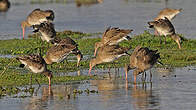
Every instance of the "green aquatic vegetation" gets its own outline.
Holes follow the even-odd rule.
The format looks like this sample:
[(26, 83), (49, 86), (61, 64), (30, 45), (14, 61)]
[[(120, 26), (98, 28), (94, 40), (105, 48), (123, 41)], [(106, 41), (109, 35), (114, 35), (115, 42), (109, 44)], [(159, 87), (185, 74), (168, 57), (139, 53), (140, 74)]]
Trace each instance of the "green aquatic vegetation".
[[(36, 88), (32, 87), (27, 87), (23, 88), (25, 87), (21, 88), (14, 86), (10, 86), (4, 87), (0, 86), (0, 98), (4, 97), (5, 96), (10, 96), (14, 98), (21, 97), (19, 98), (23, 98), (23, 96), (18, 96), (18, 94), (23, 92), (26, 93), (33, 94), (34, 93), (34, 89)], [(26, 97), (25, 95), (24, 97)]]
[[(194, 65), (196, 64), (196, 40), (192, 39), (185, 39), (181, 34), (182, 40), (183, 38), (182, 45), (182, 49), (178, 49), (177, 44), (168, 36), (166, 40), (166, 44), (160, 44), (160, 37), (152, 35), (148, 32), (145, 31), (143, 34), (139, 35), (133, 36), (131, 40), (127, 41), (123, 41), (120, 45), (124, 47), (133, 47), (129, 52), (131, 54), (135, 47), (139, 45), (153, 49), (159, 52), (161, 57), (160, 61), (164, 64), (163, 67), (180, 67)], [(83, 69), (89, 69), (89, 62), (92, 57), (93, 59), (94, 47), (95, 41), (96, 43), (102, 39), (93, 37), (101, 34), (99, 33), (91, 34), (85, 33), (66, 31), (57, 33), (58, 36), (62, 38), (68, 36), (74, 39), (78, 44), (80, 49), (84, 56), (84, 59), (82, 60), (79, 68), (76, 68), (76, 58), (74, 55), (70, 55), (67, 59), (67, 64), (66, 61), (59, 63), (55, 63), (51, 65), (47, 65), (49, 70), (53, 71), (55, 77), (53, 79), (53, 83), (56, 83), (77, 80), (81, 80), (92, 79), (87, 76), (57, 76), (57, 73), (71, 72)], [(53, 44), (48, 45), (46, 42), (42, 42), (38, 36), (34, 35), (29, 38), (24, 40), (18, 39), (4, 40), (0, 40), (0, 54), (4, 54), (4, 55), (8, 54), (17, 55), (25, 54), (40, 53), (44, 56), (47, 51), (48, 47)], [(30, 80), (30, 73), (27, 69), (21, 69), (17, 66), (21, 63), (14, 58), (0, 58), (0, 85), (28, 85)], [(109, 67), (124, 67), (125, 63), (129, 63), (129, 56), (124, 56), (114, 62), (114, 64), (110, 63), (104, 63), (96, 66), (94, 69), (106, 69)], [(43, 84), (47, 84), (48, 82), (47, 78), (42, 75), (35, 75), (34, 73), (33, 77), (35, 77)], [(33, 84), (36, 84), (35, 80), (33, 80)], [(162, 36), (162, 42), (164, 39)], [(160, 64), (155, 66), (161, 66)]]
[[(48, 84), (48, 78), (41, 74), (35, 74), (30, 74), (30, 71), (29, 74), (13, 73), (9, 73), (0, 75), (0, 87), (3, 86), (15, 86), (30, 85), (31, 82), (30, 81), (31, 75), (32, 75), (32, 84), (37, 84), (36, 80), (34, 79), (37, 79), (38, 80), (40, 84)], [(52, 79), (52, 84), (56, 84), (64, 82), (77, 81), (88, 80), (92, 79), (96, 79), (99, 77), (95, 76), (91, 76), (93, 77), (87, 76), (83, 76), (85, 75), (79, 76), (58, 76), (54, 74), (53, 78)]]

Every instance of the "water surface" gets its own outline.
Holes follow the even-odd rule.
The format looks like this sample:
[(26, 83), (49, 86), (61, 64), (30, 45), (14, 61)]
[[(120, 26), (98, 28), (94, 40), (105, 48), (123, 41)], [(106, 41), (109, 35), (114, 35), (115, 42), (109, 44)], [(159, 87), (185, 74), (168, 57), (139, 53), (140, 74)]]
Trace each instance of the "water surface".
[[(196, 35), (195, 31), (196, 29), (195, 21), (196, 17), (196, 4), (195, 0), (135, 0), (106, 0), (102, 3), (91, 2), (93, 4), (81, 4), (79, 8), (77, 4), (74, 0), (10, 0), (12, 5), (7, 13), (0, 13), (0, 39), (4, 39), (21, 38), (21, 30), (20, 25), (21, 21), (26, 19), (26, 17), (30, 12), (36, 8), (47, 9), (51, 9), (55, 11), (55, 27), (57, 31), (68, 30), (87, 32), (102, 32), (109, 26), (116, 26), (122, 28), (130, 28), (134, 30), (133, 34), (138, 34), (143, 33), (144, 30), (149, 30), (147, 25), (147, 21), (152, 20), (157, 14), (160, 10), (166, 7), (180, 9), (178, 8), (183, 8), (183, 12), (180, 14), (172, 21), (175, 27), (177, 32), (183, 34), (188, 38), (194, 38)], [(26, 33), (31, 33), (31, 29)], [(95, 0), (88, 0), (91, 1), (97, 1)], [(80, 1), (86, 1), (82, 0)]]
[[(137, 84), (135, 87), (131, 82), (131, 75), (132, 71), (129, 72), (129, 79), (128, 83), (120, 77), (124, 74), (123, 69), (120, 69), (120, 74), (115, 77), (111, 79), (105, 80), (96, 80), (84, 81), (76, 83), (69, 83), (54, 85), (50, 88), (46, 85), (42, 85), (39, 89), (37, 85), (34, 85), (35, 89), (34, 94), (21, 93), (14, 96), (15, 98), (11, 96), (4, 97), (0, 99), (0, 105), (2, 110), (19, 110), (23, 109), (30, 110), (52, 110), (56, 109), (61, 110), (119, 110), (182, 110), (194, 110), (196, 106), (195, 104), (196, 100), (196, 93), (195, 95), (196, 88), (196, 84), (195, 67), (188, 67), (184, 68), (156, 69), (152, 69), (153, 77), (153, 83)], [(73, 90), (81, 90), (84, 92), (81, 94), (77, 94), (73, 96)], [(84, 91), (88, 89), (98, 91), (98, 93), (88, 93)], [(29, 97), (23, 98), (16, 98), (25, 95)], [(113, 69), (111, 73), (114, 76), (115, 76), (114, 71)], [(137, 81), (141, 83), (139, 76)], [(104, 74), (101, 72), (97, 72), (97, 74)], [(70, 95), (70, 97), (67, 96)]]

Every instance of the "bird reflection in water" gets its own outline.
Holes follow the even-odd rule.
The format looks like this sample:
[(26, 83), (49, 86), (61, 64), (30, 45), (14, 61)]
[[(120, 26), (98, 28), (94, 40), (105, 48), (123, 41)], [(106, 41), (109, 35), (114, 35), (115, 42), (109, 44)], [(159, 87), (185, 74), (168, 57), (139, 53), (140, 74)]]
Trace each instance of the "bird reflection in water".
[(172, 75), (174, 72), (174, 68), (170, 67), (165, 67), (167, 68), (156, 68), (155, 71), (161, 75), (159, 76), (166, 77)]
[[(25, 109), (28, 110), (44, 110), (46, 106), (47, 107), (49, 104), (50, 106), (50, 102), (48, 101), (53, 100), (53, 92), (50, 86), (49, 87), (45, 86), (47, 87), (42, 87), (42, 93), (41, 98), (38, 96), (33, 96), (30, 100), (29, 104), (26, 105)], [(38, 90), (39, 91), (39, 87), (35, 94), (37, 95)]]
[(128, 89), (131, 90), (130, 94), (132, 98), (132, 102), (131, 100), (133, 106), (135, 109), (144, 110), (148, 110), (150, 108), (154, 108), (158, 110), (159, 109), (160, 101), (159, 96), (156, 92), (152, 90), (152, 83), (148, 84), (150, 83), (144, 83), (141, 85), (133, 85), (133, 87), (127, 87), (129, 86), (127, 81), (126, 83), (126, 87), (128, 91)]

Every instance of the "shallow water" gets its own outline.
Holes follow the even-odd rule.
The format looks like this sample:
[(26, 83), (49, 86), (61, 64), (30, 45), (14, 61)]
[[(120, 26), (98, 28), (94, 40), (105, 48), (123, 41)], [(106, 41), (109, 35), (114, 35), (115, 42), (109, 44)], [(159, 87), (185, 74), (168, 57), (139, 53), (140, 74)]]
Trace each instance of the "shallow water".
[[(196, 93), (195, 95), (196, 88), (196, 84), (195, 67), (186, 67), (186, 68), (152, 69), (153, 76), (153, 80), (152, 84), (149, 83), (133, 85), (130, 80), (132, 71), (129, 72), (129, 79), (128, 83), (120, 77), (113, 77), (107, 80), (98, 80), (84, 81), (76, 83), (68, 83), (56, 85), (52, 85), (50, 89), (45, 85), (39, 88), (34, 84), (35, 90), (32, 96), (28, 94), (21, 93), (15, 96), (15, 98), (11, 97), (4, 97), (0, 99), (0, 105), (2, 110), (19, 110), (23, 109), (28, 110), (52, 110), (56, 109), (61, 110), (65, 109), (68, 110), (129, 110), (173, 110), (194, 110), (196, 106), (195, 104), (196, 100)], [(84, 93), (73, 95), (73, 90), (82, 90)], [(98, 93), (88, 93), (84, 91), (88, 89), (90, 90), (98, 91)], [(122, 68), (120, 70), (120, 76), (124, 73)], [(29, 97), (23, 98), (16, 98), (27, 95)], [(111, 75), (115, 75), (113, 69)], [(97, 74), (101, 74), (103, 73), (98, 71)], [(142, 82), (141, 81), (138, 77), (138, 82)]]
[[(129, 28), (134, 29), (133, 34), (138, 34), (143, 33), (144, 30), (149, 30), (147, 25), (147, 21), (152, 20), (157, 14), (160, 10), (166, 7), (173, 8), (183, 8), (183, 12), (176, 17), (173, 21), (175, 27), (177, 32), (183, 34), (188, 38), (194, 38), (196, 35), (195, 31), (196, 29), (195, 21), (196, 15), (196, 4), (195, 0), (152, 0), (104, 0), (104, 2), (100, 4), (95, 3), (86, 5), (81, 4), (78, 8), (74, 0), (10, 0), (12, 5), (8, 12), (4, 13), (0, 13), (0, 39), (4, 39), (21, 38), (21, 31), (20, 24), (22, 20), (25, 20), (26, 16), (35, 8), (47, 9), (51, 9), (55, 11), (55, 27), (57, 31), (61, 31), (66, 29), (69, 30), (87, 32), (102, 32), (109, 26), (117, 26), (123, 28)], [(27, 29), (30, 30), (26, 33), (31, 33), (31, 29)], [(41, 1), (37, 3), (36, 1)]]

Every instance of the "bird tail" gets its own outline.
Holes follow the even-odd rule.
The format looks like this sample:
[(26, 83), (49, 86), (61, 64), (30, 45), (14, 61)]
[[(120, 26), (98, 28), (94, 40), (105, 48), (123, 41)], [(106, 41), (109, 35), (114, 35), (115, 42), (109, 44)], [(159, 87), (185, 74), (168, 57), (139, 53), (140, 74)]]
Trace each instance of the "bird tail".
[(24, 64), (20, 64), (19, 66), (20, 68), (24, 68), (26, 66)]
[(159, 64), (163, 66), (165, 64), (161, 63), (163, 62), (157, 61), (157, 64)]
[(126, 36), (125, 39), (126, 40), (130, 40), (133, 39), (129, 36)]

